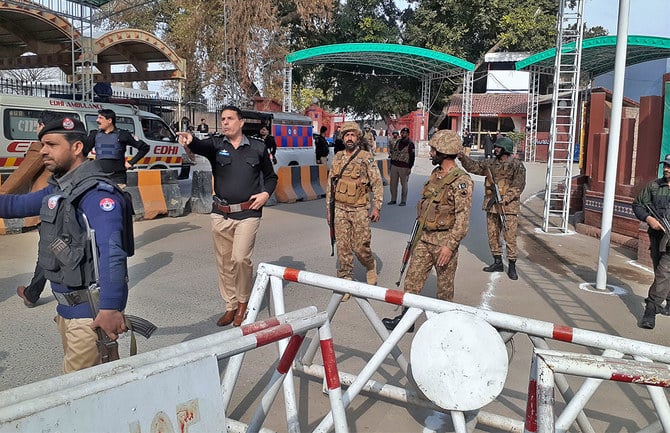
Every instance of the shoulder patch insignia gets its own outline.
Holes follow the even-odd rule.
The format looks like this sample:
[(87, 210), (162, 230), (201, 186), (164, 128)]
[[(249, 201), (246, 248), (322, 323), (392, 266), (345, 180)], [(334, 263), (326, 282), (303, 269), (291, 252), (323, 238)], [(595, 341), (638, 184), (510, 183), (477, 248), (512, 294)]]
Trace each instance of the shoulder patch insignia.
[(373, 159), (372, 157), (368, 159), (369, 164), (370, 163), (373, 163), (375, 161), (374, 158)]
[(49, 209), (53, 210), (57, 205), (59, 200), (62, 196), (60, 195), (54, 195), (48, 199), (47, 205)]
[(458, 184), (458, 189), (461, 190), (465, 189), (467, 188), (467, 184), (465, 182)]
[(106, 212), (109, 212), (113, 210), (116, 206), (115, 200), (109, 197), (107, 197), (100, 200), (99, 205), (102, 210)]

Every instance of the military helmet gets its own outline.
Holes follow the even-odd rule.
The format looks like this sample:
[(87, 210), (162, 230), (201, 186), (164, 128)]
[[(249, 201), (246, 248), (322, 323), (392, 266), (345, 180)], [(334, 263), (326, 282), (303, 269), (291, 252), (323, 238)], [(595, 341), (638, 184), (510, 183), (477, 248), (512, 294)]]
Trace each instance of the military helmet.
[(362, 132), (359, 126), (356, 122), (345, 122), (341, 125), (340, 130), (340, 136), (343, 137), (347, 132), (352, 131), (353, 131), (360, 137), (362, 136)]
[(500, 137), (494, 142), (494, 147), (498, 147), (502, 148), (505, 152), (511, 155), (513, 152), (514, 148), (514, 144), (511, 139), (510, 139), (506, 137)]
[(448, 155), (457, 155), (462, 149), (461, 139), (455, 131), (447, 130), (436, 131), (431, 138), (429, 143), (437, 152)]

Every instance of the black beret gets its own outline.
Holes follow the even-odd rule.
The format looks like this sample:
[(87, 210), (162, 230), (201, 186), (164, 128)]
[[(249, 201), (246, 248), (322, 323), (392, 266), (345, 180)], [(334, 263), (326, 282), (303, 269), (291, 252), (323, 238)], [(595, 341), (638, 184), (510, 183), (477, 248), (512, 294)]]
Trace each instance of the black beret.
[(405, 127), (404, 126), (401, 130), (401, 132), (405, 132), (409, 133), (410, 132), (409, 128)]
[(67, 117), (63, 118), (50, 121), (41, 129), (38, 135), (38, 139), (41, 139), (45, 134), (52, 133), (72, 133), (70, 132), (80, 133), (85, 135), (87, 133), (86, 129), (84, 125), (80, 120), (72, 118)]

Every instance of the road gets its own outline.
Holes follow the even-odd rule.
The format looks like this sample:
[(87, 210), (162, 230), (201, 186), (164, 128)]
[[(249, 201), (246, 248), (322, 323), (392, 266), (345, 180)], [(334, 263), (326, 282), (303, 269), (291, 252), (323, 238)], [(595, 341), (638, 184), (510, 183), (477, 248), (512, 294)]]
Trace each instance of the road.
[[(534, 228), (541, 216), (541, 206), (534, 197), (543, 187), (545, 166), (528, 163), (528, 186), (523, 194), (525, 219), (520, 235), (519, 281), (510, 281), (504, 273), (490, 274), (480, 271), (491, 259), (486, 238), (485, 219), (480, 209), (483, 191), (482, 177), (476, 176), (470, 231), (461, 247), (454, 302), (666, 345), (670, 344), (667, 319), (660, 318), (656, 331), (643, 331), (635, 325), (652, 274), (630, 263), (632, 252), (612, 247), (608, 282), (622, 288), (617, 297), (580, 290), (579, 281), (595, 281), (597, 240), (580, 235), (559, 237), (537, 234)], [(136, 222), (136, 255), (129, 260), (130, 292), (127, 312), (154, 321), (160, 328), (149, 341), (140, 339), (140, 351), (148, 351), (217, 332), (216, 321), (223, 309), (216, 282), (208, 215), (191, 214), (183, 217)], [(0, 331), (0, 391), (59, 375), (61, 359), (60, 342), (54, 323), (55, 299), (47, 292), (36, 308), (26, 309), (14, 292), (17, 285), (29, 282), (36, 256), (37, 232), (16, 235), (0, 236), (0, 307), (3, 316)], [(266, 262), (328, 275), (335, 275), (335, 258), (330, 256), (329, 232), (325, 220), (326, 202), (321, 199), (290, 204), (280, 204), (265, 209), (253, 259), (255, 264)], [(395, 288), (402, 253), (415, 216), (414, 205), (431, 166), (427, 159), (419, 159), (410, 178), (409, 207), (384, 206), (381, 221), (373, 225), (372, 248), (378, 260), (379, 286)], [(407, 408), (395, 403), (358, 396), (347, 413), (352, 432), (396, 432), (417, 431), (431, 422), (440, 432), (445, 420), (429, 411)], [(631, 431), (654, 419), (648, 394), (638, 386), (606, 384), (604, 395), (593, 400), (590, 414), (598, 420), (596, 431)], [(333, 321), (333, 334), (339, 370), (358, 373), (381, 343), (354, 301), (342, 304)], [(272, 371), (276, 350), (273, 345), (248, 354), (227, 416), (248, 422), (255, 408), (256, 401)], [(515, 337), (515, 353), (503, 394), (487, 410), (522, 420), (525, 404), (531, 349), (527, 339)], [(321, 384), (302, 376), (295, 384), (301, 396), (301, 419), (305, 432), (314, 428), (327, 410), (328, 400), (321, 392)], [(285, 288), (287, 312), (310, 304), (324, 309), (332, 293), (290, 282)], [(376, 374), (375, 379), (396, 384), (408, 383), (390, 357)], [(286, 430), (281, 396), (269, 416), (267, 426), (281, 432)], [(397, 314), (393, 306), (373, 301), (373, 306), (381, 318)], [(424, 295), (435, 296), (435, 274), (429, 278)], [(409, 356), (412, 333), (402, 339), (400, 348)], [(129, 337), (121, 338), (121, 357), (128, 355)], [(365, 282), (365, 270), (357, 263), (354, 278)], [(259, 319), (270, 315), (268, 307), (259, 314)]]

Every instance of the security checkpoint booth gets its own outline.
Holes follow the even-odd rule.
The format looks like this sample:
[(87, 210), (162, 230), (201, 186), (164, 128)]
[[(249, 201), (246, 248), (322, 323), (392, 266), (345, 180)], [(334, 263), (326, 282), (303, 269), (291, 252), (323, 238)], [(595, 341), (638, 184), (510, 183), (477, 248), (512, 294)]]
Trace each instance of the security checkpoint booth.
[[(670, 348), (664, 346), (472, 307), (295, 269), (264, 263), (260, 264), (243, 326), (0, 393), (0, 432), (104, 432), (191, 432), (350, 431), (355, 415), (348, 411), (354, 399), (363, 397), (391, 400), (402, 406), (420, 408), (449, 419), (454, 432), (474, 431), (479, 426), (513, 432), (542, 432), (567, 431), (577, 425), (581, 431), (602, 431), (588, 404), (605, 381), (615, 381), (646, 390), (655, 410), (643, 431), (670, 431), (670, 408), (663, 388), (670, 387)], [(358, 372), (341, 371), (336, 353), (349, 350), (338, 346), (333, 336), (336, 314), (345, 293), (349, 292), (381, 343)], [(270, 371), (258, 378), (253, 415), (244, 421), (232, 418), (230, 404), (243, 366), (245, 354), (268, 344), (276, 344), (279, 354)], [(491, 411), (506, 385), (511, 362), (529, 364), (525, 413), (512, 416)], [(298, 285), (331, 293), (325, 309), (309, 306), (285, 313), (285, 288)], [(370, 302), (381, 302), (410, 308), (398, 326), (389, 334)], [(311, 426), (305, 426), (305, 399), (323, 398), (326, 409)], [(414, 336), (409, 353), (402, 353), (399, 342), (420, 315), (428, 317)], [(308, 395), (302, 385), (295, 387), (296, 376), (323, 381), (323, 396)], [(396, 378), (375, 375), (382, 364), (393, 361), (407, 380), (403, 387)], [(282, 412), (276, 399), (282, 389), (285, 421), (269, 429), (265, 425), (268, 414)], [(532, 345), (531, 359), (514, 356), (513, 338)], [(266, 299), (272, 316), (256, 321)], [(426, 420), (424, 431), (437, 431)], [(580, 384), (574, 378), (585, 378)]]

